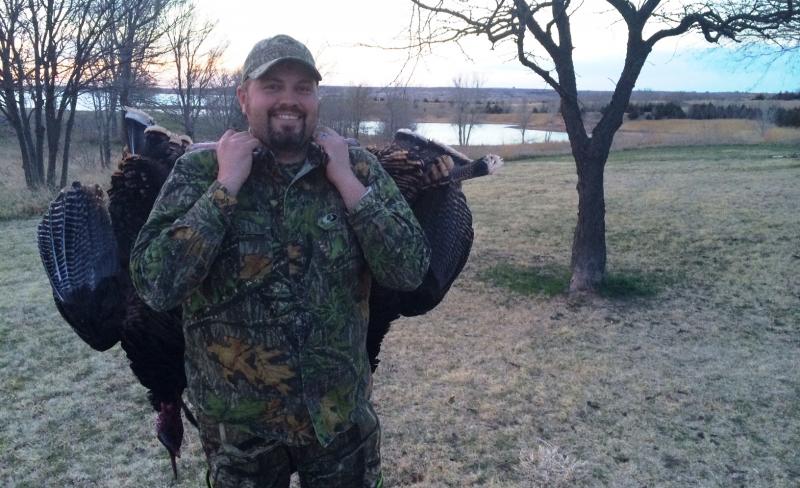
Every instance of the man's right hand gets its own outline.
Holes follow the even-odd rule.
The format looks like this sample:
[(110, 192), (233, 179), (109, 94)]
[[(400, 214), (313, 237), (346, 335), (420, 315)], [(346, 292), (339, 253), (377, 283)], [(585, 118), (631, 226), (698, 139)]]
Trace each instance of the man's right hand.
[(217, 144), (218, 174), (217, 180), (225, 187), (232, 196), (236, 196), (251, 172), (254, 150), (261, 145), (260, 141), (247, 131), (239, 132), (229, 129), (222, 136)]

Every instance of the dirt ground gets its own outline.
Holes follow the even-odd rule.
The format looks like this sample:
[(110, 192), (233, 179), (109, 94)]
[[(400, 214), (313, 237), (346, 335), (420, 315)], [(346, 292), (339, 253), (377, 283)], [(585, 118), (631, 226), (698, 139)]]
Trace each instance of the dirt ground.
[[(383, 425), (383, 462), (387, 487), (686, 487), (794, 487), (800, 485), (800, 279), (800, 218), (800, 163), (797, 146), (777, 144), (646, 149), (613, 153), (606, 170), (607, 223), (610, 281), (621, 285), (600, 297), (511, 291), (519, 281), (534, 290), (541, 281), (565, 280), (576, 210), (574, 163), (565, 157), (544, 157), (508, 163), (500, 174), (464, 185), (474, 214), (476, 236), (470, 262), (444, 302), (425, 317), (397, 320), (385, 342), (373, 397)], [(35, 247), (35, 219), (0, 221), (0, 468), (0, 485), (24, 487), (205, 486), (203, 461), (195, 432), (188, 426), (178, 483), (172, 482), (168, 458), (153, 434), (154, 417), (118, 346), (101, 354), (82, 343), (57, 314)]]

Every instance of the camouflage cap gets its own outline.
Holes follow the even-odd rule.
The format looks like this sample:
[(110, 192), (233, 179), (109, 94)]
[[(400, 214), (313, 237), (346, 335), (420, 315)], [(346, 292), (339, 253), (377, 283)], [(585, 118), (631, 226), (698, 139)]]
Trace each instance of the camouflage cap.
[(260, 41), (252, 48), (245, 61), (242, 72), (242, 83), (248, 79), (257, 79), (277, 64), (288, 61), (295, 61), (309, 68), (317, 81), (320, 81), (322, 77), (316, 68), (313, 56), (304, 44), (287, 35), (277, 35)]

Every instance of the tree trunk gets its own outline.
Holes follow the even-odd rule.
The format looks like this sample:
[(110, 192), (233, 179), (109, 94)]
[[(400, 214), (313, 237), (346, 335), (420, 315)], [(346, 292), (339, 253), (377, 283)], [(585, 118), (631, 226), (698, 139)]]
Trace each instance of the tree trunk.
[(576, 156), (578, 175), (578, 221), (575, 229), (572, 248), (571, 266), (572, 276), (570, 282), (570, 292), (578, 291), (595, 290), (605, 277), (606, 269), (605, 212), (604, 196), (603, 171), (606, 158), (595, 156), (583, 155), (579, 160)]
[(67, 186), (69, 159), (69, 155), (71, 143), (71, 137), (74, 124), (75, 115), (76, 111), (77, 97), (74, 97), (70, 103), (70, 111), (64, 133), (64, 144), (62, 158), (62, 162), (60, 182), (60, 187), (63, 188)]

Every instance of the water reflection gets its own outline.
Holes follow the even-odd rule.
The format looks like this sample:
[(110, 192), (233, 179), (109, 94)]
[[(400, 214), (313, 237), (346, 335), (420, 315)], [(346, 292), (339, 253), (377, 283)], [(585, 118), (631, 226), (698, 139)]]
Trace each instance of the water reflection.
[[(522, 133), (517, 127), (500, 124), (474, 124), (469, 141), (470, 145), (503, 145), (520, 144), (522, 140)], [(416, 131), (428, 137), (450, 145), (458, 145), (458, 128), (456, 124), (440, 123), (418, 123)], [(525, 143), (557, 142), (568, 141), (568, 137), (565, 132), (532, 130), (525, 130)], [(362, 122), (362, 129), (371, 134), (377, 133), (380, 128), (380, 122), (374, 121)]]

